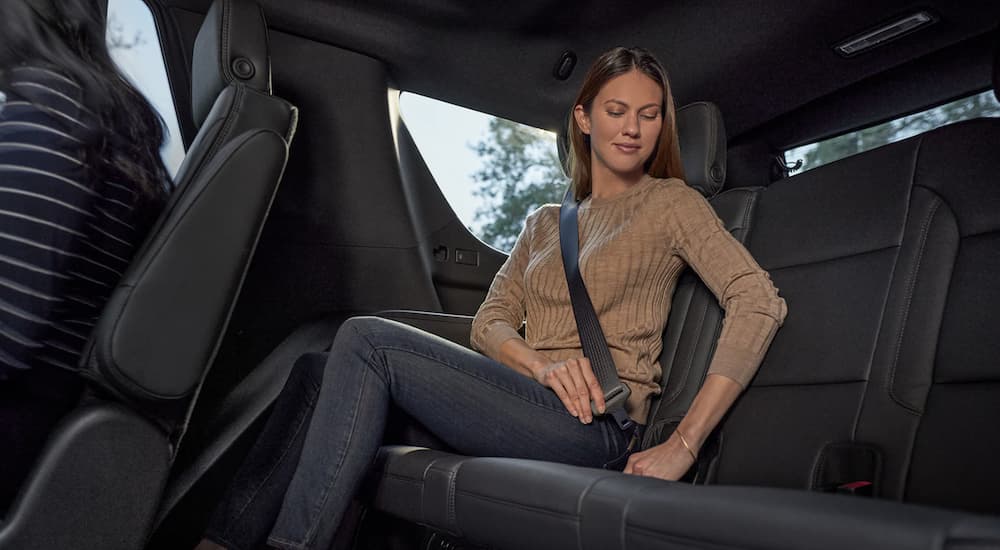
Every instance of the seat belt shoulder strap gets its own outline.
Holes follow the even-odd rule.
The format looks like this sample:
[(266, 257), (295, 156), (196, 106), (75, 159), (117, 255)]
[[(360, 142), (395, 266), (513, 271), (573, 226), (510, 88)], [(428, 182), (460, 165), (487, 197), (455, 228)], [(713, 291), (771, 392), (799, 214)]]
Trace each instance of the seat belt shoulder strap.
[[(559, 231), (561, 253), (573, 311), (585, 357), (589, 360), (593, 371), (604, 393), (607, 413), (613, 415), (622, 429), (630, 428), (632, 423), (624, 410), (624, 405), (630, 395), (630, 388), (620, 380), (604, 334), (585, 285), (579, 267), (578, 205), (571, 188), (566, 192), (560, 211)], [(600, 414), (593, 409), (595, 415)]]

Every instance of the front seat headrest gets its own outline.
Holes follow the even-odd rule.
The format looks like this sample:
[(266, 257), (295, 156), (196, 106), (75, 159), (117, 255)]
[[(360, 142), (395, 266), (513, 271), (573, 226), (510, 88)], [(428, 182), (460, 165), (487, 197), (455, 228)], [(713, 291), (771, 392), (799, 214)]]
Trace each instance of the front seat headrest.
[(196, 126), (200, 127), (222, 90), (231, 83), (241, 83), (266, 93), (271, 94), (271, 72), (266, 21), (261, 7), (255, 0), (214, 0), (195, 40), (192, 65), (192, 110)]
[[(707, 197), (714, 196), (722, 189), (726, 175), (726, 133), (721, 113), (717, 106), (709, 102), (696, 102), (684, 106), (676, 110), (676, 120), (681, 158), (685, 173), (685, 182)], [(565, 172), (569, 174), (568, 158), (569, 145), (568, 124), (558, 135), (558, 153)]]

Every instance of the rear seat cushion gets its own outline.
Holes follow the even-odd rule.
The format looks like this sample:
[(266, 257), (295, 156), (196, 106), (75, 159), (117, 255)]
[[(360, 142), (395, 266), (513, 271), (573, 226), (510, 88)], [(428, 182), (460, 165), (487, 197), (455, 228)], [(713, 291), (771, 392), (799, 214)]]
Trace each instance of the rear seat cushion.
[(1000, 521), (956, 513), (851, 497), (765, 488), (694, 486), (600, 470), (527, 460), (463, 457), (409, 447), (385, 447), (374, 472), (379, 476), (374, 503), (379, 509), (491, 548), (629, 550), (676, 548), (777, 549), (897, 549), (958, 548), (962, 544), (985, 548), (1000, 544)]

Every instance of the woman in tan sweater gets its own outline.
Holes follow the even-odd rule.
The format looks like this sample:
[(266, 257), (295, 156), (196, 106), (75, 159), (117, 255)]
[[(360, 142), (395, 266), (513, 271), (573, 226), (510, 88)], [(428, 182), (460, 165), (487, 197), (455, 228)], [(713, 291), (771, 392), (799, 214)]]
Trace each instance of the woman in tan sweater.
[[(650, 397), (659, 391), (661, 338), (676, 281), (683, 268), (690, 264), (718, 297), (727, 314), (707, 379), (679, 429), (664, 444), (632, 454), (638, 430), (622, 427), (608, 415), (593, 416), (591, 400), (599, 412), (606, 408), (600, 386), (582, 352), (560, 256), (557, 205), (546, 205), (531, 214), (507, 262), (498, 272), (473, 324), (471, 340), (478, 353), (399, 323), (371, 317), (352, 318), (342, 326), (329, 353), (301, 356), (265, 428), (213, 519), (202, 548), (252, 548), (263, 542), (278, 548), (327, 548), (346, 507), (380, 445), (390, 403), (400, 407), (460, 453), (541, 459), (595, 467), (623, 468), (627, 473), (677, 479), (691, 467), (702, 443), (751, 378), (785, 314), (785, 305), (765, 272), (727, 232), (703, 197), (683, 183), (672, 97), (664, 70), (651, 54), (641, 49), (616, 48), (602, 55), (590, 69), (577, 100), (571, 125), (573, 184), (579, 204), (579, 264), (620, 378), (633, 390), (624, 409), (639, 426), (646, 421)], [(525, 324), (525, 339), (517, 330)]]

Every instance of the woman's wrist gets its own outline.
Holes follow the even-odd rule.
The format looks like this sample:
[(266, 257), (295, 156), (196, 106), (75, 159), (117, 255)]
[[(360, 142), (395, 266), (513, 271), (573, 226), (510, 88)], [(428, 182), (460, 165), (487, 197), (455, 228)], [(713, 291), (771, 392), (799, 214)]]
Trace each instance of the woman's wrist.
[(743, 387), (730, 378), (716, 374), (710, 374), (696, 396), (688, 412), (678, 427), (687, 442), (697, 454), (714, 429), (742, 391)]
[(500, 347), (498, 360), (508, 366), (526, 375), (537, 379), (537, 374), (550, 363), (546, 357), (529, 346), (520, 338), (512, 338), (505, 341)]
[(677, 437), (682, 445), (690, 455), (693, 461), (697, 461), (698, 450), (693, 447), (688, 441), (679, 427), (673, 432)]
[(537, 378), (540, 371), (541, 371), (551, 363), (548, 360), (537, 358), (528, 362), (524, 367), (531, 373), (533, 377)]
[(683, 423), (676, 428), (676, 431), (683, 436), (684, 440), (691, 448), (696, 455), (707, 439), (708, 435), (702, 424), (691, 418), (685, 418)]

